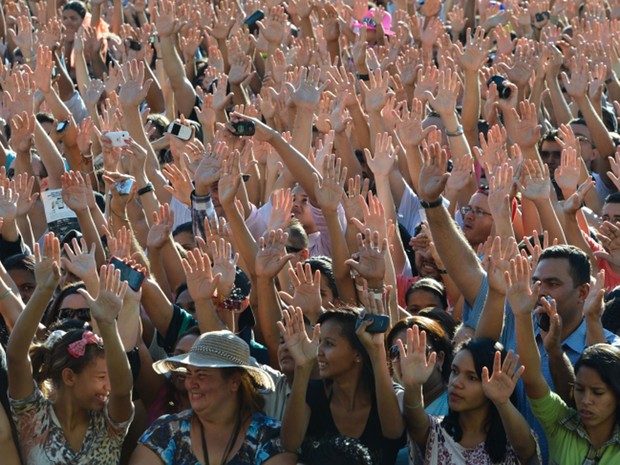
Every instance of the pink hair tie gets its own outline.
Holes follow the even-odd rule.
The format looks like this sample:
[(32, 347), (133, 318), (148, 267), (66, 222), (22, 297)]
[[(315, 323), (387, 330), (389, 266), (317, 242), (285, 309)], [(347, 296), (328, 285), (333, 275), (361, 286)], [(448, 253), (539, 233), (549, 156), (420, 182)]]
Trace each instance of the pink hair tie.
[(75, 358), (79, 358), (84, 356), (87, 344), (97, 344), (101, 343), (101, 338), (92, 332), (90, 331), (85, 331), (83, 334), (81, 339), (72, 343), (68, 347), (68, 352)]

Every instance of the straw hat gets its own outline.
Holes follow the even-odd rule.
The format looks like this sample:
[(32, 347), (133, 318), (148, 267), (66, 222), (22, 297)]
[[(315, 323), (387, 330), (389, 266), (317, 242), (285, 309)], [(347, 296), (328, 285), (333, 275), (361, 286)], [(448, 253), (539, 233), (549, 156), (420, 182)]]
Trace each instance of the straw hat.
[(196, 340), (188, 353), (163, 359), (154, 363), (153, 368), (157, 373), (162, 374), (171, 371), (179, 371), (184, 370), (186, 366), (190, 366), (202, 368), (226, 368), (233, 367), (242, 368), (250, 374), (256, 385), (271, 390), (275, 388), (270, 376), (263, 370), (251, 364), (249, 347), (244, 340), (227, 330), (206, 332)]

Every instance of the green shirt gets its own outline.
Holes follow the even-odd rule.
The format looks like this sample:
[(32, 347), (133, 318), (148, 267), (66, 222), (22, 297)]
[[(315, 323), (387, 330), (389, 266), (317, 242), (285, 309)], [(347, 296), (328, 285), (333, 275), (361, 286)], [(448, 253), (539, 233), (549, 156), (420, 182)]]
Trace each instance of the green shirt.
[(587, 433), (580, 419), (577, 411), (567, 406), (564, 402), (556, 393), (549, 391), (547, 395), (539, 399), (529, 399), (533, 413), (537, 417), (545, 432), (549, 443), (550, 456), (549, 465), (615, 465), (620, 464), (620, 429), (616, 426), (612, 436), (607, 442), (597, 449), (592, 446)]

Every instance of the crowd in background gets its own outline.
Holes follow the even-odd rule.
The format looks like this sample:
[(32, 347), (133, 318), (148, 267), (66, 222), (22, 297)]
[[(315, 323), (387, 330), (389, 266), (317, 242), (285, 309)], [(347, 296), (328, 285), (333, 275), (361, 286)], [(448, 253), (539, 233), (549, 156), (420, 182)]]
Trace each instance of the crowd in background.
[(0, 15), (0, 445), (3, 465), (291, 464), (511, 464), (612, 465), (620, 462), (620, 244), (620, 0), (397, 0), (373, 3), (362, 0), (89, 0), (3, 0)]

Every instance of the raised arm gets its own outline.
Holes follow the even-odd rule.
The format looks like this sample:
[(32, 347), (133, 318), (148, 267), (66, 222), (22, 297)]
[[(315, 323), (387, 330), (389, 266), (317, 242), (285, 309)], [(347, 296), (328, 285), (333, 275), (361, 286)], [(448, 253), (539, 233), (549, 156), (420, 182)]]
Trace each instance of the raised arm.
[(422, 168), (419, 174), (419, 195), (421, 200), (426, 203), (425, 211), (436, 249), (449, 274), (461, 291), (465, 299), (469, 304), (473, 304), (484, 279), (484, 271), (475, 253), (457, 227), (441, 200), (441, 196), (449, 175), (446, 171), (447, 157), (445, 150), (441, 150), (438, 144), (432, 144), (424, 149), (424, 160)]
[(7, 354), (9, 385), (9, 393), (12, 398), (18, 400), (25, 399), (33, 393), (34, 389), (32, 365), (28, 353), (30, 345), (36, 332), (44, 311), (60, 279), (60, 243), (53, 233), (48, 233), (44, 238), (42, 255), (39, 245), (35, 243), (35, 277), (37, 284), (34, 292), (24, 310), (20, 315), (10, 336), (7, 348)]
[(534, 331), (532, 313), (536, 305), (540, 283), (535, 283), (533, 290), (530, 286), (530, 266), (527, 259), (519, 254), (511, 263), (511, 270), (505, 274), (506, 283), (508, 291), (507, 295), (515, 320), (516, 329), (517, 349), (521, 360), (526, 369), (522, 377), (528, 397), (535, 399), (543, 398), (550, 389), (542, 373), (542, 366)]
[(510, 402), (510, 397), (515, 388), (517, 381), (526, 368), (519, 364), (519, 356), (510, 351), (506, 356), (502, 364), (501, 359), (501, 352), (496, 350), (492, 374), (489, 378), (489, 367), (482, 367), (482, 387), (485, 395), (495, 406), (498, 411), (506, 433), (508, 441), (511, 445), (522, 463), (527, 463), (537, 454), (537, 445), (528, 423), (516, 407)]
[(103, 265), (100, 270), (99, 281), (99, 293), (95, 300), (86, 290), (80, 289), (79, 292), (87, 299), (91, 312), (97, 323), (104, 345), (106, 364), (109, 373), (110, 389), (108, 409), (110, 417), (114, 422), (123, 422), (129, 420), (133, 414), (132, 392), (133, 384), (131, 371), (128, 360), (119, 335), (116, 319), (120, 312), (128, 284), (120, 279), (120, 271), (115, 270), (114, 266)]
[(407, 344), (406, 348), (402, 341), (398, 339), (400, 371), (405, 390), (403, 405), (407, 429), (412, 440), (421, 448), (425, 448), (430, 426), (429, 418), (424, 410), (423, 385), (431, 375), (434, 369), (436, 361), (436, 352), (431, 352), (427, 357), (426, 350), (426, 332), (421, 330), (415, 325), (407, 330)]
[(296, 451), (301, 445), (306, 434), (310, 419), (311, 411), (306, 402), (306, 395), (311, 373), (317, 358), (319, 342), (320, 324), (315, 325), (311, 340), (306, 333), (302, 310), (292, 307), (288, 310), (284, 310), (284, 324), (278, 321), (278, 327), (288, 350), (295, 362), (295, 371), (291, 393), (288, 399), (282, 422), (281, 435), (282, 446), (288, 451)]

